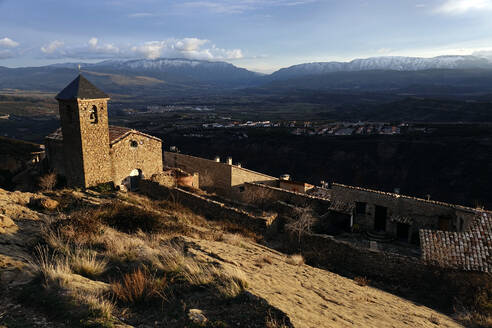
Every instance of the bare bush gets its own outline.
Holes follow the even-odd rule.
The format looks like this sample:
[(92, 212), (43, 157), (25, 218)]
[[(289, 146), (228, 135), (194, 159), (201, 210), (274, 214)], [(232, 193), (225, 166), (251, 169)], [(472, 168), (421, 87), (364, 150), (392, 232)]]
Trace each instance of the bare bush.
[(312, 210), (309, 208), (296, 208), (295, 210), (296, 218), (291, 221), (285, 225), (285, 229), (289, 232), (295, 234), (297, 237), (299, 245), (301, 243), (301, 239), (303, 235), (311, 233), (313, 225), (315, 224), (317, 220), (312, 214)]
[(39, 187), (44, 191), (51, 191), (56, 186), (57, 180), (57, 176), (55, 172), (51, 172), (39, 178)]

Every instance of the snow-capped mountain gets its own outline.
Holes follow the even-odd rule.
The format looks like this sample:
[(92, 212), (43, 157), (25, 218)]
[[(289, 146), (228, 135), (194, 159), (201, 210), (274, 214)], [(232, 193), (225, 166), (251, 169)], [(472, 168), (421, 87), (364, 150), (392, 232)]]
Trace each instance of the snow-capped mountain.
[(274, 79), (280, 79), (291, 78), (308, 75), (316, 75), (337, 72), (347, 72), (377, 70), (410, 71), (414, 71), (434, 69), (457, 69), (492, 68), (492, 63), (486, 59), (473, 56), (442, 56), (431, 58), (389, 56), (385, 57), (375, 57), (363, 59), (358, 59), (348, 62), (319, 62), (296, 65), (286, 68), (281, 69), (270, 76)]
[[(140, 74), (166, 80), (177, 81), (190, 80), (194, 81), (226, 83), (235, 82), (248, 84), (252, 80), (262, 75), (225, 62), (200, 60), (157, 58), (157, 59), (114, 60), (108, 60), (97, 63), (80, 63), (82, 70), (93, 71), (100, 71), (121, 74)], [(52, 67), (77, 69), (79, 63), (54, 64)]]

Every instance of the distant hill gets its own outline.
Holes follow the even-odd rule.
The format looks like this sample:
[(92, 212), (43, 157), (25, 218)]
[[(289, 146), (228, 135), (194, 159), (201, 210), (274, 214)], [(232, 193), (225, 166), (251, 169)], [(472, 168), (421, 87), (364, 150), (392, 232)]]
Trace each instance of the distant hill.
[(486, 59), (473, 56), (442, 56), (431, 58), (408, 57), (394, 56), (388, 56), (384, 57), (375, 57), (363, 59), (358, 59), (348, 62), (318, 62), (301, 64), (281, 69), (270, 75), (271, 80), (280, 80), (293, 78), (310, 75), (319, 75), (336, 72), (347, 72), (370, 71), (378, 70), (379, 71), (417, 71), (439, 69), (492, 69), (492, 63)]
[(485, 59), (472, 56), (443, 56), (432, 58), (394, 57), (379, 57), (355, 60), (347, 63), (335, 62), (301, 64), (282, 69), (269, 75), (264, 75), (234, 66), (230, 63), (183, 59), (166, 59), (110, 60), (92, 64), (82, 63), (65, 63), (40, 67), (10, 68), (0, 67), (0, 89), (38, 90), (45, 92), (56, 92), (60, 90), (78, 74), (78, 64), (86, 76), (113, 97), (142, 97), (142, 99), (188, 99), (195, 96), (223, 96), (233, 90), (242, 90), (249, 89), (248, 93), (266, 94), (279, 92), (288, 94), (294, 90), (329, 90), (335, 92), (345, 91), (350, 93), (373, 92), (433, 96), (485, 96), (492, 93), (492, 63)]
[(343, 71), (306, 75), (281, 79), (272, 80), (265, 87), (273, 89), (300, 89), (323, 90), (361, 91), (403, 93), (419, 95), (450, 95), (484, 93), (492, 93), (492, 68), (474, 68), (472, 69), (435, 69), (408, 71), (388, 70)]

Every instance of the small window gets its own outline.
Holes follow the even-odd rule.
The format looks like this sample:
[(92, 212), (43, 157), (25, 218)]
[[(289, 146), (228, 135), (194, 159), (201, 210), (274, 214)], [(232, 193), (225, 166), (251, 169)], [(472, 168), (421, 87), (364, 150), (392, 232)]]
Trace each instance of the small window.
[(90, 111), (90, 115), (89, 120), (91, 124), (97, 124), (98, 122), (98, 114), (97, 107), (94, 105), (93, 105)]
[(138, 146), (138, 142), (134, 140), (131, 140), (130, 142), (130, 146), (133, 148), (137, 148)]
[(240, 186), (239, 189), (240, 192), (244, 192), (245, 191), (245, 187), (244, 186)]
[(356, 214), (366, 214), (366, 211), (367, 203), (363, 202), (356, 202)]

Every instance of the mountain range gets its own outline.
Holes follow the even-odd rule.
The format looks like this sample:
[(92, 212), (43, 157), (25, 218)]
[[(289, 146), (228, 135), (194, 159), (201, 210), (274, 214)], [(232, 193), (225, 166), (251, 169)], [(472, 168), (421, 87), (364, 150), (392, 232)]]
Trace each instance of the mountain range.
[(281, 69), (269, 75), (265, 75), (234, 66), (230, 63), (183, 59), (164, 59), (109, 60), (96, 63), (67, 63), (36, 67), (14, 68), (0, 67), (0, 89), (36, 90), (54, 92), (58, 91), (76, 76), (79, 65), (88, 78), (109, 93), (133, 96), (149, 95), (166, 97), (170, 95), (181, 96), (216, 93), (233, 90), (259, 90), (263, 92), (292, 89), (398, 92), (441, 94), (472, 93), (492, 93), (492, 63), (486, 59), (473, 56), (441, 56), (432, 58), (404, 57), (376, 57), (345, 62), (322, 62), (301, 64)]

